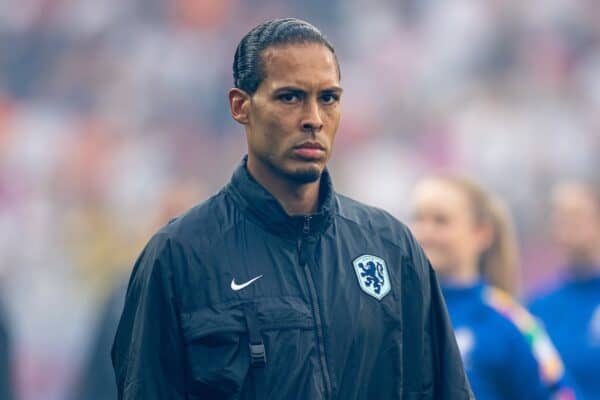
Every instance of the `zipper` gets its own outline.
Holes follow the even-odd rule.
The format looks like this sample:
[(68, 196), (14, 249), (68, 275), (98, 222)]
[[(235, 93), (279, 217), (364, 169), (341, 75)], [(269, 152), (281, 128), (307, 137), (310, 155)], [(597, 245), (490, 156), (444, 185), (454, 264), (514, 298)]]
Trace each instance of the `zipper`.
[(316, 321), (318, 344), (321, 366), (323, 372), (327, 396), (327, 397), (331, 398), (332, 388), (329, 373), (327, 361), (325, 357), (324, 340), (320, 315), (320, 311), (318, 303), (317, 295), (312, 277), (307, 264), (304, 267), (304, 268), (312, 298), (313, 308)]
[(303, 233), (306, 237), (310, 232), (310, 221), (312, 217), (309, 215), (305, 215), (304, 218), (303, 231)]
[(310, 216), (305, 216), (303, 231), (305, 234), (303, 238), (298, 239), (298, 243), (299, 259), (301, 266), (304, 270), (308, 285), (311, 301), (312, 310), (316, 325), (318, 353), (324, 380), (327, 399), (332, 397), (332, 388), (327, 361), (325, 355), (324, 340), (324, 336), (322, 328), (322, 324), (316, 288), (309, 267), (307, 249), (305, 243), (306, 236), (310, 231)]

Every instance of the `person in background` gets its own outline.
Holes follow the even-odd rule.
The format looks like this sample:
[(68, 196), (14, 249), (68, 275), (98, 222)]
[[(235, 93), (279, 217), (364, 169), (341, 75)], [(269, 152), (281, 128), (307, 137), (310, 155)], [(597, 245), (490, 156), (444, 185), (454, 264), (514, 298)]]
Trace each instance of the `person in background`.
[(94, 335), (80, 379), (77, 383), (73, 400), (117, 400), (117, 392), (114, 374), (110, 357), (110, 351), (119, 320), (123, 307), (125, 296), (127, 279), (122, 279), (108, 297), (101, 310), (97, 325), (93, 332)]
[(12, 362), (10, 341), (8, 325), (6, 317), (6, 313), (2, 303), (0, 303), (0, 399), (5, 400), (9, 400), (13, 399), (12, 370)]
[[(116, 382), (110, 354), (119, 321), (123, 308), (128, 280), (124, 273), (116, 282), (115, 286), (102, 307), (85, 362), (73, 393), (72, 400), (116, 400), (118, 396)], [(201, 198), (206, 197), (203, 185), (196, 180), (185, 179), (171, 183), (166, 189), (161, 200), (157, 219), (152, 225), (152, 229), (162, 226), (197, 202)], [(0, 396), (0, 400), (5, 398)]]
[(575, 392), (566, 382), (562, 361), (546, 334), (531, 315), (512, 297), (518, 288), (517, 248), (508, 213), (501, 203), (472, 181), (458, 176), (446, 175), (425, 178), (417, 184), (413, 194), (414, 219), (412, 228), (415, 235), (438, 274), (465, 368), (476, 399), (574, 399)]
[(530, 306), (531, 312), (541, 319), (585, 399), (600, 399), (600, 188), (588, 182), (567, 181), (557, 184), (554, 188), (552, 196), (552, 229), (556, 244), (563, 251), (566, 268), (566, 281), (545, 293), (535, 297)]

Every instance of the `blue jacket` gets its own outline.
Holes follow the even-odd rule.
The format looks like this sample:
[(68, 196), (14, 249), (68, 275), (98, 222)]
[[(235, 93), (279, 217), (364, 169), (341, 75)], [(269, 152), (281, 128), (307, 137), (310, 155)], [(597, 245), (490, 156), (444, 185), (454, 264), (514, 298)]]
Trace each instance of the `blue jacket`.
[(482, 400), (509, 399), (574, 399), (574, 393), (565, 383), (563, 367), (561, 360), (545, 333), (528, 312), (507, 294), (500, 290), (481, 283), (471, 287), (443, 287), (443, 292), (468, 377), (475, 397)]
[(571, 279), (562, 286), (538, 298), (531, 303), (531, 311), (542, 320), (549, 335), (556, 346), (568, 370), (578, 387), (584, 399), (600, 399), (600, 276), (592, 279), (582, 280)]

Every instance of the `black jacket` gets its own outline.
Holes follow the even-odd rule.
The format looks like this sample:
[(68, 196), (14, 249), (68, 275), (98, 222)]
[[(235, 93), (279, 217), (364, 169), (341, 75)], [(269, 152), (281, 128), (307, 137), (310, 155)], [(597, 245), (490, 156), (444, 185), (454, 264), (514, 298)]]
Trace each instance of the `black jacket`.
[(407, 228), (388, 214), (334, 193), (328, 173), (322, 175), (320, 209), (314, 215), (289, 217), (277, 201), (249, 175), (243, 161), (228, 185), (217, 194), (167, 225), (153, 237), (135, 264), (112, 353), (120, 399), (307, 399), (470, 399), (471, 395), (435, 274)]

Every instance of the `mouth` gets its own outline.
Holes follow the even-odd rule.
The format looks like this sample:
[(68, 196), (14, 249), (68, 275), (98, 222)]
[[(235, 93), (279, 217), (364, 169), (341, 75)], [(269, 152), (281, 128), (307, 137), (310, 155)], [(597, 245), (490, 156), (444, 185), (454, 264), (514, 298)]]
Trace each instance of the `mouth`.
[(324, 156), (325, 152), (325, 148), (320, 143), (316, 142), (306, 142), (301, 144), (294, 147), (293, 149), (293, 153), (300, 158), (307, 160), (311, 160), (320, 159)]

